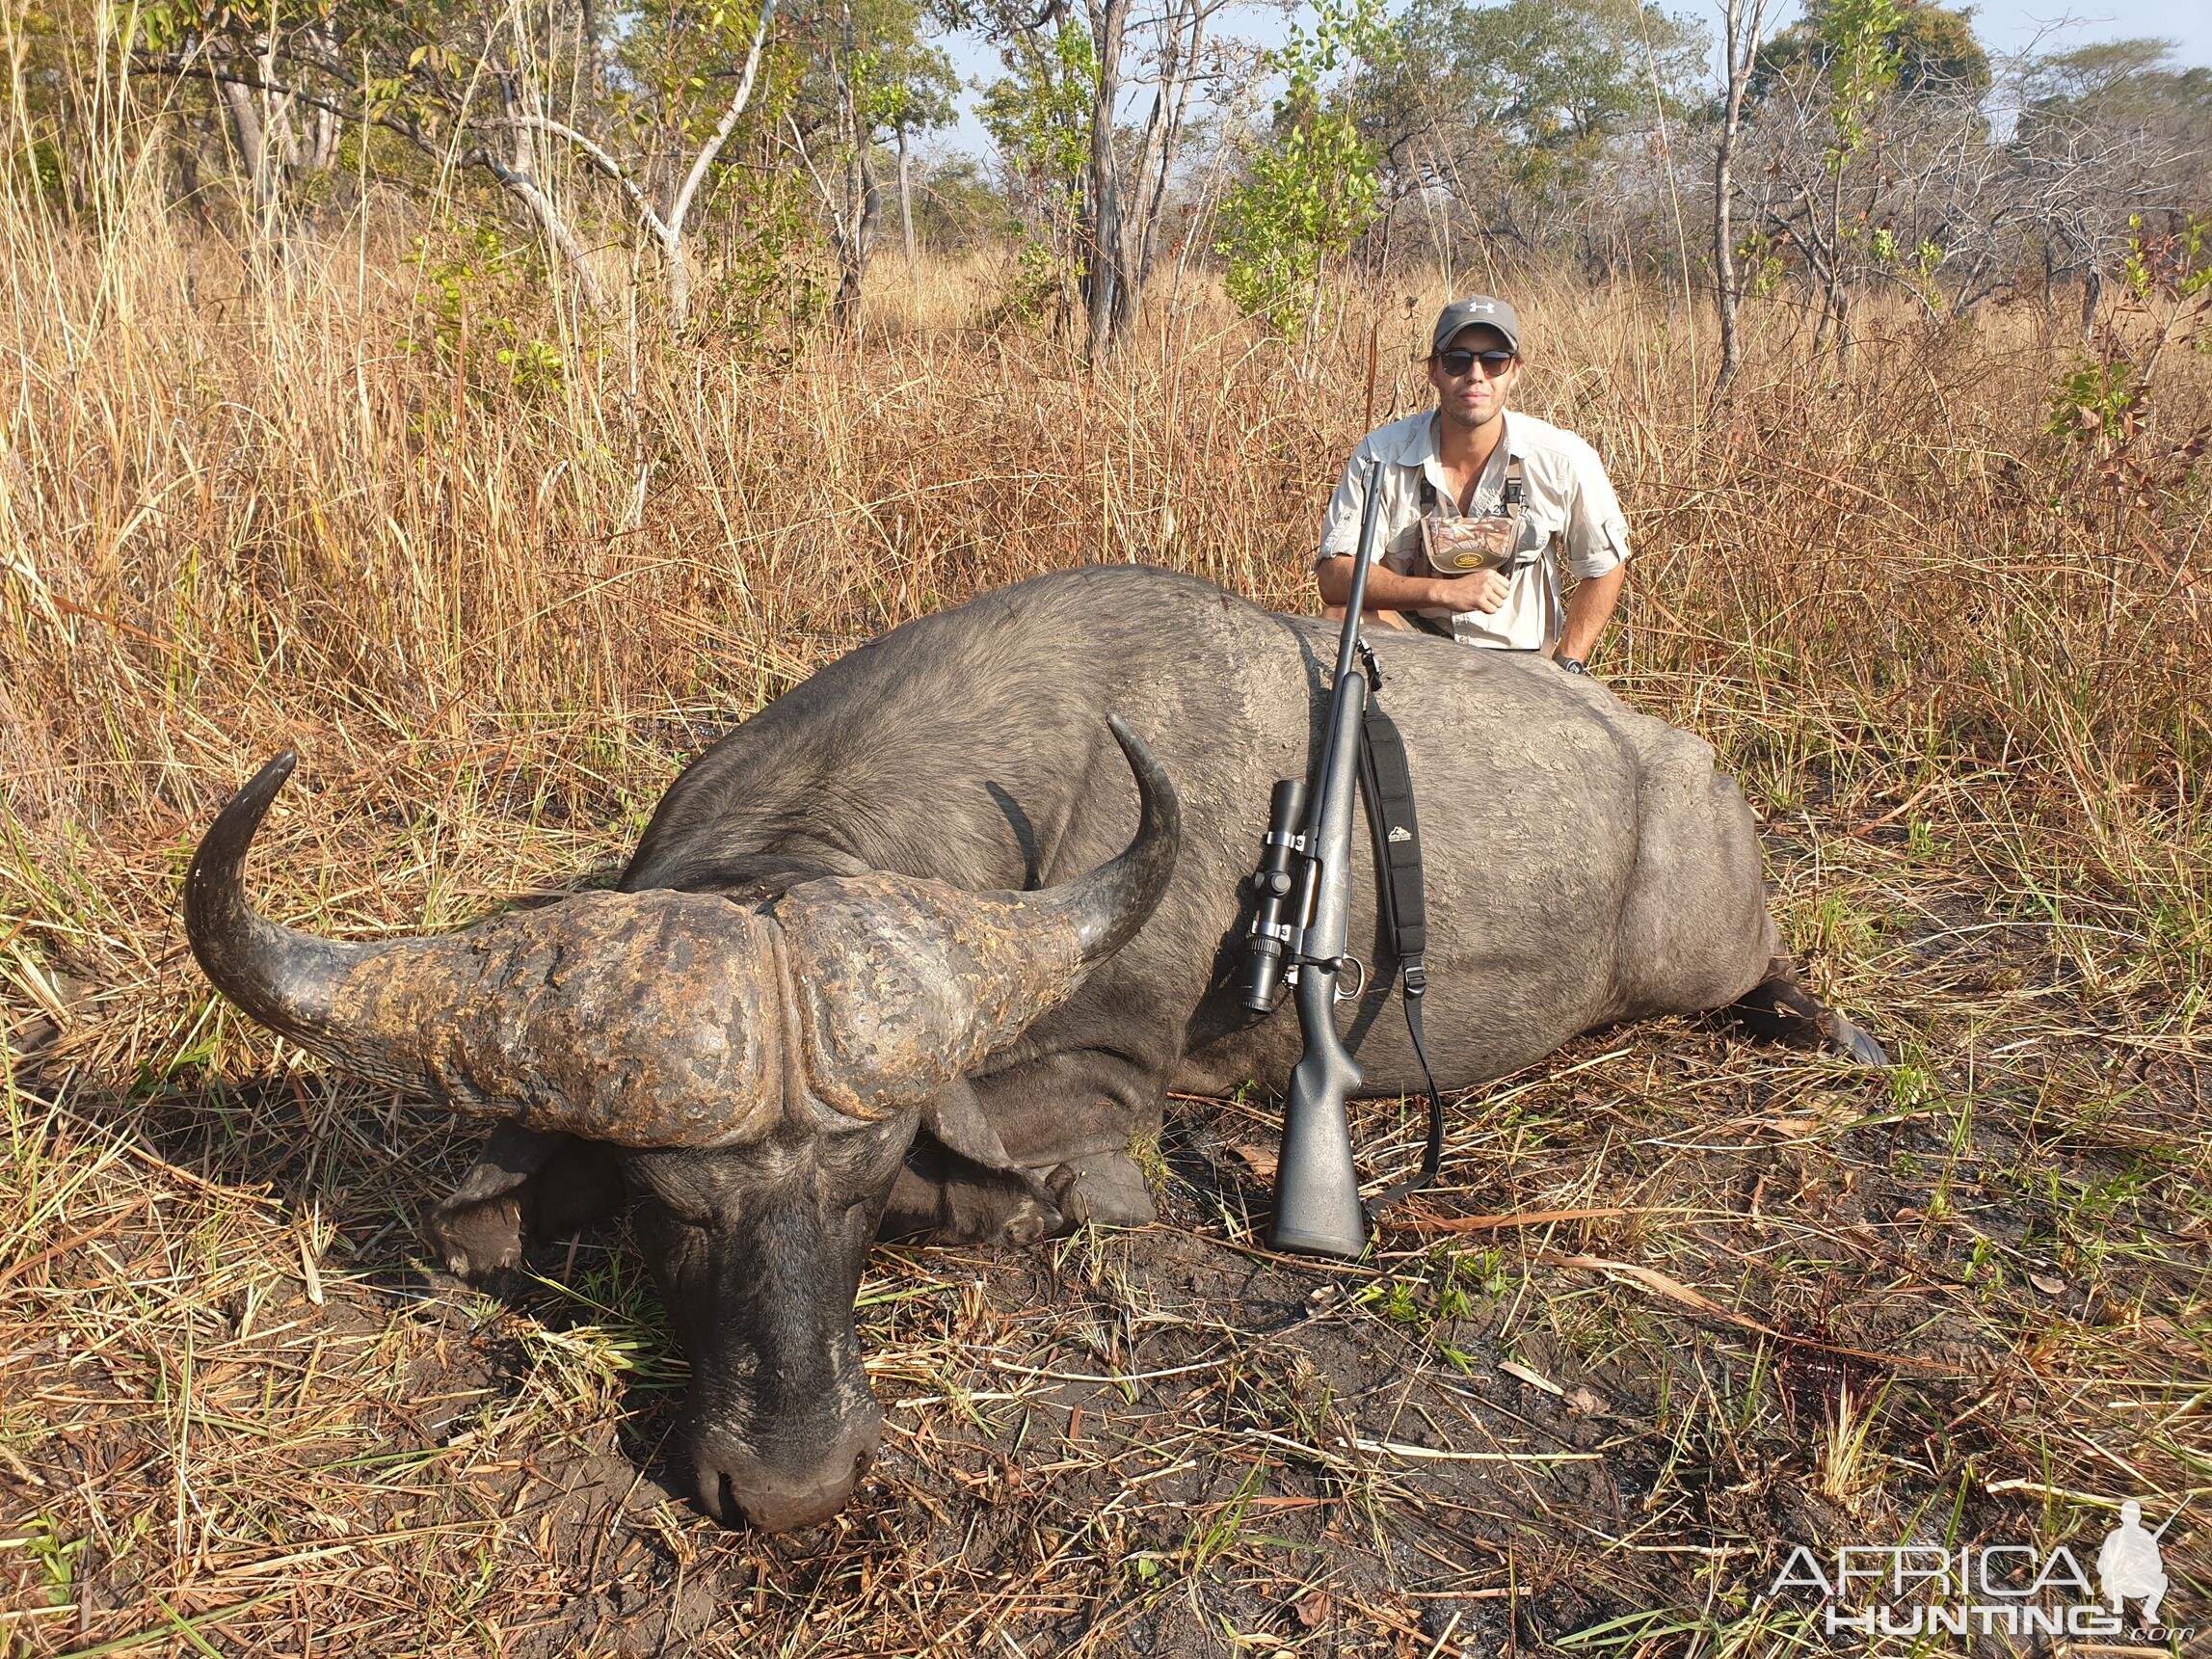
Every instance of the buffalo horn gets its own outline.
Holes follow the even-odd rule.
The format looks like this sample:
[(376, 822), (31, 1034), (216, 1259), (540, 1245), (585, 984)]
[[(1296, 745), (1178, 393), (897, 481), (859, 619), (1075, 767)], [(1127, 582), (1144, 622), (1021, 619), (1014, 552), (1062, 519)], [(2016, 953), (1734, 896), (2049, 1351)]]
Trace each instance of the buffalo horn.
[(323, 1035), (333, 995), (343, 978), (377, 953), (377, 946), (333, 942), (279, 925), (256, 913), (246, 896), (242, 873), (248, 850), (274, 798), (295, 768), (295, 755), (287, 751), (271, 760), (230, 799), (200, 843), (186, 873), (183, 907), (191, 949), (209, 980), (232, 1002), (263, 1025), (310, 1047)]
[(200, 843), (186, 877), (185, 917), (193, 951), (214, 986), (257, 1020), (346, 1071), (469, 1111), (628, 1146), (716, 1146), (757, 1136), (784, 1106), (791, 1003), (768, 920), (717, 895), (587, 892), (540, 909), (509, 912), (454, 934), (362, 944), (333, 943), (273, 923), (253, 911), (245, 895), (242, 868), (255, 832), (294, 763), (288, 753), (269, 763), (227, 805)]
[(1149, 918), (1167, 887), (1180, 848), (1181, 808), (1171, 781), (1146, 746), (1119, 717), (1108, 716), (1111, 730), (1135, 777), (1140, 796), (1139, 829), (1123, 853), (1071, 882), (1036, 892), (974, 892), (886, 873), (834, 878), (794, 886), (770, 912), (783, 930), (799, 1000), (799, 1029), (809, 1084), (827, 1105), (853, 1117), (877, 1118), (927, 1099), (1072, 996), (1089, 967), (1125, 946)]

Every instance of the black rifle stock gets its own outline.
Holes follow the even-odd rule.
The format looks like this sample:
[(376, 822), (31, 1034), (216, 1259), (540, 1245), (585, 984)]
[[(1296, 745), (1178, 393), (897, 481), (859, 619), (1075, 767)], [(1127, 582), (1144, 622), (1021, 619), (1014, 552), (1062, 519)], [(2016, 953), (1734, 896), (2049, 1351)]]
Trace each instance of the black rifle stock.
[[(1366, 478), (1365, 510), (1338, 656), (1323, 747), (1314, 767), (1291, 892), (1272, 889), (1278, 902), (1270, 906), (1266, 888), (1253, 932), (1256, 963), (1265, 940), (1288, 943), (1283, 977), (1293, 977), (1305, 1049), (1289, 1085), (1271, 1241), (1278, 1249), (1356, 1258), (1367, 1245), (1368, 1224), (1353, 1163), (1346, 1103), (1363, 1075), (1336, 1030), (1334, 1012), (1348, 936), (1352, 810), (1370, 686), (1358, 629), (1379, 516), (1380, 468), (1371, 462)], [(1274, 986), (1267, 984), (1263, 1002), (1257, 973), (1247, 1006), (1271, 1007)], [(1278, 804), (1294, 799), (1278, 786)]]
[(1337, 1032), (1334, 1018), (1340, 969), (1347, 945), (1352, 799), (1367, 686), (1364, 675), (1357, 667), (1340, 674), (1331, 713), (1330, 734), (1307, 835), (1306, 875), (1312, 897), (1296, 968), (1295, 1003), (1304, 1038), (1304, 1053), (1290, 1078), (1271, 1242), (1280, 1249), (1356, 1258), (1365, 1248), (1368, 1229), (1353, 1163), (1346, 1101), (1362, 1082), (1362, 1073)]

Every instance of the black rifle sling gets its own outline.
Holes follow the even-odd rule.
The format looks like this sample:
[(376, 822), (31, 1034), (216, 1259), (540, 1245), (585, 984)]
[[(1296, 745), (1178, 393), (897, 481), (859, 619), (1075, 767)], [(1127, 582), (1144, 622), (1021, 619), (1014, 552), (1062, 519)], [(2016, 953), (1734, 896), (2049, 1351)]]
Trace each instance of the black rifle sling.
[(1421, 1018), (1425, 991), (1426, 907), (1419, 831), (1407, 755), (1400, 732), (1372, 698), (1364, 717), (1359, 780), (1373, 842), (1383, 933), (1398, 966), (1408, 1032), (1427, 1088), (1430, 1120), (1423, 1164), (1418, 1174), (1391, 1187), (1365, 1206), (1371, 1221), (1404, 1196), (1428, 1185), (1439, 1172), (1443, 1151), (1444, 1107), (1432, 1074)]

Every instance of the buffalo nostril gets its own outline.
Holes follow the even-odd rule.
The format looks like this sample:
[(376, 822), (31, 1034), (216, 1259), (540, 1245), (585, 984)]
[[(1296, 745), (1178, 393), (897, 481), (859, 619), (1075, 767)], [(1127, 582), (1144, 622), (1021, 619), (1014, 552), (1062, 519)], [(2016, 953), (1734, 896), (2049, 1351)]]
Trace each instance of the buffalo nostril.
[(694, 1465), (694, 1491), (701, 1511), (725, 1525), (733, 1527), (741, 1524), (733, 1483), (729, 1474), (708, 1460), (702, 1459)]

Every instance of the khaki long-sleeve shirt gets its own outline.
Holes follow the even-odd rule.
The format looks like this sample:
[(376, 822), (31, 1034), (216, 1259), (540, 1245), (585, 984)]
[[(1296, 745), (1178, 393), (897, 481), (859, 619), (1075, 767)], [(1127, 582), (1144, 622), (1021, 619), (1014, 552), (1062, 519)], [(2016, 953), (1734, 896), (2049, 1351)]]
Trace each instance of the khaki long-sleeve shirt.
[[(1560, 565), (1582, 578), (1605, 575), (1629, 557), (1627, 529), (1616, 494), (1591, 445), (1570, 432), (1528, 415), (1507, 411), (1504, 434), (1466, 505), (1472, 514), (1496, 513), (1503, 502), (1509, 460), (1519, 459), (1525, 499), (1517, 557), (1526, 561), (1509, 578), (1507, 595), (1495, 613), (1425, 611), (1465, 643), (1491, 648), (1547, 652), (1557, 643), (1563, 622)], [(1426, 411), (1375, 429), (1359, 443), (1325, 513), (1319, 558), (1355, 555), (1365, 505), (1364, 482), (1370, 459), (1381, 460), (1382, 515), (1374, 557), (1399, 574), (1425, 574), (1421, 530), (1426, 480), (1437, 516), (1459, 515), (1437, 455), (1435, 412)]]

